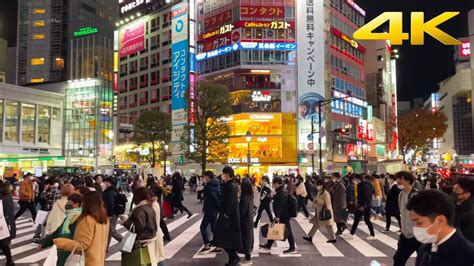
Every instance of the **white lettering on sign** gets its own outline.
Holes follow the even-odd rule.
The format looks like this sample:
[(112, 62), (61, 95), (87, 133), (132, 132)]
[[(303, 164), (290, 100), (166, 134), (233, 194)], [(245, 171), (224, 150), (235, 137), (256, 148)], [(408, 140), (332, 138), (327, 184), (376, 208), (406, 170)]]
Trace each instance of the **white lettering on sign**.
[(257, 102), (269, 102), (271, 100), (271, 96), (269, 91), (253, 91), (252, 96), (252, 101)]
[[(228, 158), (228, 163), (231, 164), (247, 163), (248, 161), (248, 159), (246, 158)], [(259, 163), (259, 158), (251, 158), (250, 161), (252, 163)]]
[(257, 140), (257, 142), (267, 142), (268, 138), (267, 140), (267, 137), (258, 137)]
[[(122, 15), (123, 14), (136, 8), (143, 4), (147, 4), (152, 2), (154, 0), (136, 0), (132, 2), (131, 2), (120, 7), (120, 11)], [(123, 3), (123, 1), (119, 1), (119, 4)]]
[(150, 153), (149, 148), (136, 148), (134, 149), (127, 149), (126, 153), (134, 152), (138, 153), (143, 156), (149, 155)]
[(221, 27), (220, 28), (220, 34), (224, 34), (228, 32), (230, 32), (234, 29), (234, 25), (232, 24), (228, 24), (226, 25), (225, 25)]
[(253, 114), (255, 115), (251, 115), (250, 118), (251, 120), (260, 121), (269, 121), (274, 119), (274, 116), (272, 115), (259, 115)]

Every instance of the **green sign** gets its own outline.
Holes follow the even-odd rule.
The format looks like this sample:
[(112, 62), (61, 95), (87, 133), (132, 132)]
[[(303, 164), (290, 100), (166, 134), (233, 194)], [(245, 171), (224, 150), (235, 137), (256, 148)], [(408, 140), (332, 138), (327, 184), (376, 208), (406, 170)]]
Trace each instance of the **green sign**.
[(65, 160), (65, 157), (61, 156), (52, 157), (48, 156), (49, 157), (34, 157), (16, 158), (0, 158), (0, 162), (11, 162), (28, 161), (52, 161), (61, 160)]
[(76, 37), (88, 35), (96, 33), (98, 33), (98, 28), (94, 27), (88, 27), (86, 28), (82, 28), (78, 31), (74, 32), (74, 37)]

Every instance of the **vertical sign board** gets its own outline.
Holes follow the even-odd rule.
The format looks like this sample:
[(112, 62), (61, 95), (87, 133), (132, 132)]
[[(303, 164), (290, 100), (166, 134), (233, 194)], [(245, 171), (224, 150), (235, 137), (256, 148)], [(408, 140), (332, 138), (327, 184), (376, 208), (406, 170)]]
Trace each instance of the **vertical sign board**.
[(172, 143), (179, 143), (184, 132), (184, 127), (188, 120), (186, 112), (187, 105), (186, 94), (189, 87), (189, 57), (188, 25), (189, 21), (188, 16), (188, 2), (183, 2), (172, 7), (172, 46), (171, 50), (172, 56), (172, 65), (171, 69), (172, 73), (171, 87), (172, 93)]
[[(324, 20), (324, 0), (305, 0), (303, 1), (297, 1), (297, 8), (296, 12), (297, 24), (297, 42), (299, 46), (297, 50), (298, 84), (298, 150), (300, 154), (307, 155), (312, 153), (312, 139), (314, 136), (315, 150), (318, 146), (317, 133), (313, 136), (311, 130), (311, 121), (315, 122), (314, 131), (319, 132), (318, 125), (318, 102), (325, 99), (325, 77), (324, 62), (325, 36), (324, 29), (325, 25)], [(321, 122), (322, 127), (325, 127), (325, 115), (323, 111)], [(325, 143), (324, 136), (322, 142)]]

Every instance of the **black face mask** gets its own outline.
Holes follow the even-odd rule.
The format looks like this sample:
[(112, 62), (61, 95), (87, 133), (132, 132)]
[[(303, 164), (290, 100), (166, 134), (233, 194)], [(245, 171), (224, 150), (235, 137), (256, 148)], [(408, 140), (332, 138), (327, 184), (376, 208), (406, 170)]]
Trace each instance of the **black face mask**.
[(65, 208), (66, 210), (70, 210), (74, 208), (72, 204), (67, 203), (65, 206)]

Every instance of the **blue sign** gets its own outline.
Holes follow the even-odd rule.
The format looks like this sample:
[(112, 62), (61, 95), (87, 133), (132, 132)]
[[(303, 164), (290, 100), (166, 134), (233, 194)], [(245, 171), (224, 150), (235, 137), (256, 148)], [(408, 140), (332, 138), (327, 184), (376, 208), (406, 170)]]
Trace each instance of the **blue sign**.
[(187, 107), (187, 102), (185, 96), (187, 90), (189, 86), (189, 75), (188, 71), (189, 59), (189, 49), (187, 39), (182, 41), (174, 44), (172, 44), (172, 55), (171, 80), (172, 84), (171, 85), (172, 110), (183, 109)]
[(297, 43), (283, 43), (275, 42), (271, 43), (263, 42), (239, 42), (241, 43), (236, 43), (232, 45), (225, 46), (211, 51), (202, 53), (195, 56), (197, 61), (199, 61), (217, 56), (223, 55), (229, 53), (239, 50), (274, 50), (293, 51), (297, 49)]
[(332, 111), (333, 111), (337, 113), (344, 113), (350, 116), (359, 117), (363, 117), (363, 115), (364, 107), (348, 102), (344, 102), (341, 100), (335, 100), (331, 103)]

